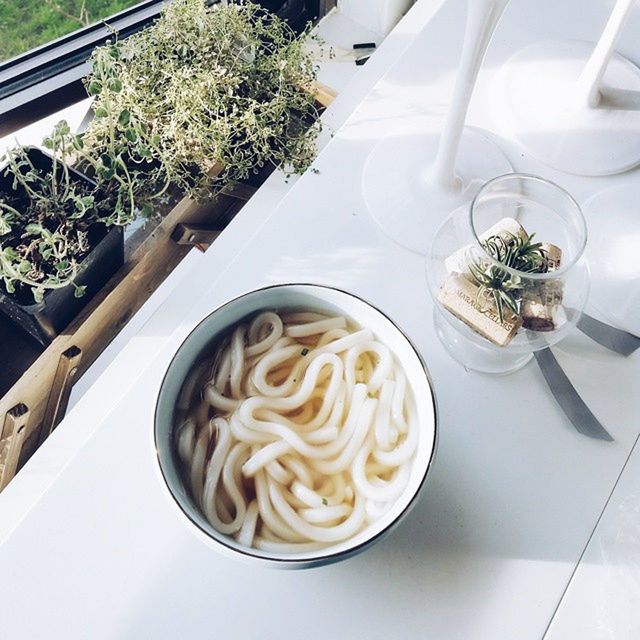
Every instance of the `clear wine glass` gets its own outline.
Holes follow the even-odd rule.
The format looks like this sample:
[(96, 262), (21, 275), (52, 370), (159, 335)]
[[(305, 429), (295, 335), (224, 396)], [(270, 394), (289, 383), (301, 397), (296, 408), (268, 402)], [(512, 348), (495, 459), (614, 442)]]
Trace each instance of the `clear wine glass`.
[(554, 183), (537, 176), (513, 173), (493, 178), (481, 188), (469, 206), (456, 209), (436, 232), (427, 260), (427, 277), (434, 302), (434, 320), (438, 336), (450, 354), (467, 368), (488, 373), (509, 373), (522, 367), (531, 359), (533, 352), (556, 344), (576, 325), (589, 294), (589, 271), (584, 255), (587, 239), (586, 223), (579, 206), (569, 193)]

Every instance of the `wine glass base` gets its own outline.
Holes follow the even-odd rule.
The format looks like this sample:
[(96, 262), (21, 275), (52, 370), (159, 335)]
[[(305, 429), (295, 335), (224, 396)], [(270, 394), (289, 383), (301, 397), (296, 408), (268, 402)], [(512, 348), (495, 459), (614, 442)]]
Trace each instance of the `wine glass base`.
[(436, 333), (445, 348), (452, 358), (469, 370), (496, 375), (504, 375), (512, 373), (524, 367), (534, 356), (529, 352), (521, 353), (496, 347), (487, 342), (486, 346), (467, 339), (444, 318), (441, 311), (435, 305), (433, 316)]
[(590, 302), (602, 316), (620, 328), (636, 335), (640, 335), (640, 263), (638, 257), (638, 250), (640, 246), (640, 233), (638, 229), (638, 188), (630, 184), (625, 186), (613, 187), (597, 193), (582, 205), (582, 209), (589, 226), (590, 238), (587, 248), (587, 260), (592, 265)]
[(493, 107), (496, 123), (505, 136), (515, 140), (534, 158), (556, 169), (576, 175), (597, 176), (620, 173), (640, 164), (640, 69), (621, 55), (613, 53), (603, 78), (600, 104), (590, 107), (585, 96), (581, 96), (577, 82), (594, 47), (592, 43), (573, 41), (549, 41), (532, 45), (518, 52), (505, 63), (496, 78)]
[(465, 127), (457, 156), (456, 172), (460, 180), (459, 188), (443, 189), (429, 181), (429, 162), (436, 157), (440, 137), (432, 133), (416, 133), (415, 129), (404, 129), (380, 140), (369, 156), (364, 168), (362, 183), (365, 202), (373, 218), (387, 236), (400, 245), (424, 256), (429, 248), (432, 232), (440, 221), (461, 205), (470, 202), (482, 184), (494, 177), (510, 172), (512, 167), (505, 155), (486, 133), (475, 128)]

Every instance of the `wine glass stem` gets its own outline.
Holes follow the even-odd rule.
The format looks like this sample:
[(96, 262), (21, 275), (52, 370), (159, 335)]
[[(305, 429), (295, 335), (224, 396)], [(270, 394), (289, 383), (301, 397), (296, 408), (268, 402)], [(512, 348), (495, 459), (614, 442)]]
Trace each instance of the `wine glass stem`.
[(592, 108), (597, 107), (601, 98), (600, 89), (603, 77), (617, 41), (634, 7), (636, 0), (618, 0), (611, 14), (603, 32), (591, 56), (585, 66), (578, 80), (579, 91), (586, 101), (587, 105)]
[(454, 191), (462, 187), (455, 171), (456, 158), (470, 102), (477, 79), (478, 73), (490, 41), (500, 17), (509, 0), (468, 0), (465, 33), (459, 68), (456, 78), (451, 104), (445, 120), (435, 161), (431, 171), (430, 179), (433, 185), (447, 191)]

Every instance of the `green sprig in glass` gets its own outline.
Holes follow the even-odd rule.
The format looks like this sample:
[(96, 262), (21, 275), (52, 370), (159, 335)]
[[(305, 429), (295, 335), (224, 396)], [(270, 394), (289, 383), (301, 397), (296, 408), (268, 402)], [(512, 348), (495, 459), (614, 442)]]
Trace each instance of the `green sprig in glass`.
[[(533, 241), (535, 234), (520, 236), (507, 232), (493, 235), (481, 242), (483, 248), (491, 258), (509, 268), (526, 273), (546, 273), (549, 269), (549, 262), (542, 243)], [(476, 303), (483, 297), (489, 297), (494, 303), (501, 323), (504, 319), (505, 307), (515, 314), (519, 314), (519, 304), (522, 297), (522, 282), (520, 277), (482, 259), (478, 258), (469, 262), (469, 270), (478, 287)]]

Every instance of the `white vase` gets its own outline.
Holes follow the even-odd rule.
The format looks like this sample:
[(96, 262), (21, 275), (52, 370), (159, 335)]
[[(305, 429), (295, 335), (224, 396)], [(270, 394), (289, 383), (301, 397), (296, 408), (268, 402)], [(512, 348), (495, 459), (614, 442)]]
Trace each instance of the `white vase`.
[(385, 36), (389, 33), (416, 0), (338, 0), (338, 7), (340, 12), (347, 17), (376, 33)]

